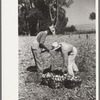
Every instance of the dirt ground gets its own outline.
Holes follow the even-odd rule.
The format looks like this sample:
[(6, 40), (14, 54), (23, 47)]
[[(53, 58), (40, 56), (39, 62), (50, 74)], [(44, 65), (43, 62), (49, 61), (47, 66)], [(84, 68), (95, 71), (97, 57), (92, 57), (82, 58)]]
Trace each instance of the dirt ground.
[[(65, 88), (57, 89), (50, 89), (49, 87), (40, 85), (39, 84), (41, 80), (41, 75), (38, 73), (34, 72), (29, 72), (26, 70), (29, 66), (33, 66), (34, 64), (33, 56), (32, 55), (31, 50), (32, 42), (33, 42), (35, 37), (25, 36), (24, 37), (20, 36), (19, 39), (19, 100), (96, 100), (96, 77), (95, 73), (96, 65), (95, 58), (96, 60), (96, 55), (95, 38), (95, 34), (91, 34), (88, 39), (86, 39), (86, 35), (80, 35), (80, 39), (78, 35), (72, 35), (70, 38), (68, 35), (64, 35), (52, 36), (48, 36), (46, 40), (46, 45), (49, 49), (51, 47), (51, 43), (55, 41), (62, 41), (70, 43), (75, 46), (78, 50), (78, 54), (76, 58), (76, 63), (79, 69), (80, 74), (82, 78), (82, 83), (80, 88), (70, 89)], [(45, 64), (46, 67), (50, 65), (52, 61), (50, 59), (50, 55), (46, 53), (42, 55), (43, 56)], [(55, 54), (55, 60), (53, 60), (56, 66), (61, 67), (62, 65), (62, 61), (60, 56)]]

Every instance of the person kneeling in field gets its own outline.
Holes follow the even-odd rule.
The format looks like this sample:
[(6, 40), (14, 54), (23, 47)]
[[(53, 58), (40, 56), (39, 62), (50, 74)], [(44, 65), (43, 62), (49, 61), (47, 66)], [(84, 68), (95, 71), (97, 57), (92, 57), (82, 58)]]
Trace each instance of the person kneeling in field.
[[(32, 47), (34, 51), (36, 60), (37, 61), (39, 65), (38, 66), (41, 71), (43, 71), (43, 64), (40, 62), (43, 62), (41, 55), (41, 53), (46, 51), (49, 52), (51, 51), (44, 45), (44, 44), (46, 40), (46, 37), (51, 34), (55, 35), (55, 28), (53, 24), (52, 26), (51, 26), (45, 31), (40, 31), (37, 35), (33, 43)], [(39, 67), (40, 66), (42, 67)]]
[(63, 59), (64, 67), (65, 70), (67, 66), (68, 74), (72, 76), (72, 79), (74, 79), (74, 71), (78, 72), (78, 68), (76, 64), (75, 63), (75, 58), (77, 54), (77, 50), (76, 47), (73, 46), (73, 45), (63, 42), (57, 43), (59, 42), (56, 42), (52, 43), (52, 50), (55, 51), (59, 52), (60, 51), (62, 55)]

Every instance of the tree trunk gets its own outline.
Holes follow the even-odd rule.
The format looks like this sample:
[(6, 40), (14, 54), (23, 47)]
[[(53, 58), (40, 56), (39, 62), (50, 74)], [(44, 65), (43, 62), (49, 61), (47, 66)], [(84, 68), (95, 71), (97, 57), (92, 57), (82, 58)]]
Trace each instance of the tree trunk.
[(39, 31), (39, 19), (37, 22), (37, 34)]
[(56, 22), (55, 26), (57, 27), (58, 21), (59, 20), (58, 17), (59, 13), (59, 9), (58, 0), (56, 0), (57, 9), (56, 12)]
[(56, 6), (57, 4), (56, 13), (56, 20), (55, 25), (56, 31), (55, 29), (55, 33), (56, 35), (58, 31), (58, 27), (59, 17), (59, 7), (58, 0), (56, 0)]

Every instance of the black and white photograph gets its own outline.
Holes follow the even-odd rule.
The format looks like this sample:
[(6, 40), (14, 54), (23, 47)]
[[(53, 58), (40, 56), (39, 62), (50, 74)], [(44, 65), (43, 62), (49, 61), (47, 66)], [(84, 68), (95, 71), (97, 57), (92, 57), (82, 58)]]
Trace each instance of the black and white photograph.
[(18, 28), (18, 83), (18, 100), (97, 100), (96, 95), (96, 59), (96, 42), (97, 38), (96, 36), (97, 32), (96, 27), (97, 14), (96, 7), (96, 0), (18, 0)]

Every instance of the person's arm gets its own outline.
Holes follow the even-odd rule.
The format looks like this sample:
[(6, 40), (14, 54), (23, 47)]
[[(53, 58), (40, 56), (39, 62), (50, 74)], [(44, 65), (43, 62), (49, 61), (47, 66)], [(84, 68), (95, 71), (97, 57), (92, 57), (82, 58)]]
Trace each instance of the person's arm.
[(40, 43), (39, 46), (40, 48), (44, 48), (48, 53), (49, 51), (49, 50), (44, 44)]

